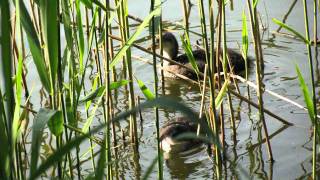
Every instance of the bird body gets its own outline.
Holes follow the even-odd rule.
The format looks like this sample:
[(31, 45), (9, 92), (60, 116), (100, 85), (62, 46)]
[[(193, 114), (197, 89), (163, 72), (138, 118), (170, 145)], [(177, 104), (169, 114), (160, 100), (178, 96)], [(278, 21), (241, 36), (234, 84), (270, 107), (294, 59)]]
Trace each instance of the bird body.
[(193, 138), (181, 137), (182, 134), (187, 133), (196, 133), (197, 131), (197, 125), (186, 118), (182, 117), (179, 117), (174, 120), (167, 123), (160, 129), (160, 140), (161, 148), (164, 152), (171, 153), (182, 152), (191, 149), (196, 146), (202, 143), (201, 141)]
[[(187, 55), (186, 54), (182, 54), (178, 56), (178, 50), (179, 48), (178, 43), (175, 37), (172, 33), (168, 32), (167, 32), (162, 35), (163, 46), (163, 53), (165, 58), (171, 59), (179, 63), (191, 68), (191, 69), (179, 66), (169, 62), (165, 62), (164, 65), (164, 69), (170, 72), (168, 73), (163, 74), (168, 77), (174, 77), (173, 73), (182, 75), (192, 79), (196, 79), (197, 77), (196, 73), (192, 70), (192, 66), (188, 59)], [(235, 74), (237, 74), (245, 70), (245, 61), (240, 53), (237, 52), (231, 49), (227, 49), (227, 53), (230, 63), (232, 70)], [(192, 51), (192, 53), (197, 65), (200, 72), (204, 72), (204, 70), (206, 62), (206, 54), (204, 50), (199, 49), (197, 50)], [(222, 63), (220, 62), (218, 64), (219, 70), (221, 73), (222, 69)], [(220, 54), (222, 53), (221, 51)]]

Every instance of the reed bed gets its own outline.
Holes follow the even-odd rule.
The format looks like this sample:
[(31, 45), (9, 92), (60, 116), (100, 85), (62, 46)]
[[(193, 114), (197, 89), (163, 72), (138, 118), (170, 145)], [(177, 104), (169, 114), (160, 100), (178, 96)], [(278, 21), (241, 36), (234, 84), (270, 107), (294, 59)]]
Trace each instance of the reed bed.
[[(307, 110), (313, 127), (313, 157), (312, 178), (317, 180), (317, 147), (320, 134), (317, 110), (317, 98), (314, 62), (317, 57), (317, 32), (318, 2), (313, 0), (313, 24), (309, 22), (307, 2), (303, 1), (305, 28), (305, 36), (284, 23), (296, 2), (295, 0), (282, 21), (273, 18), (274, 23), (279, 25), (277, 32), (284, 29), (306, 44), (309, 64), (310, 82), (306, 82), (297, 65), (296, 71), (307, 108), (298, 104), (267, 89), (263, 83), (264, 54), (262, 44), (259, 14), (260, 2), (256, 0), (247, 0), (242, 14), (242, 37), (241, 52), (246, 65), (244, 78), (236, 75), (228, 68), (230, 63), (227, 51), (228, 34), (227, 27), (226, 8), (234, 9), (233, 2), (202, 0), (193, 1), (181, 0), (183, 23), (173, 27), (182, 29), (182, 45), (192, 66), (191, 68), (164, 57), (161, 34), (170, 30), (162, 20), (162, 7), (165, 1), (155, 0), (144, 2), (150, 4), (150, 10), (143, 20), (129, 13), (129, 0), (78, 0), (16, 1), (0, 0), (1, 69), (0, 108), (0, 141), (3, 148), (0, 152), (0, 179), (36, 179), (40, 178), (77, 179), (91, 178), (98, 179), (116, 179), (129, 178), (122, 175), (121, 164), (128, 159), (133, 160), (132, 167), (135, 179), (148, 179), (156, 170), (158, 179), (164, 179), (163, 154), (160, 145), (160, 122), (163, 108), (179, 112), (199, 125), (197, 131), (204, 131), (206, 136), (195, 134), (183, 134), (182, 136), (202, 140), (209, 144), (208, 155), (213, 163), (212, 171), (216, 179), (228, 179), (227, 170), (228, 166), (233, 165), (232, 158), (228, 153), (227, 135), (226, 128), (230, 126), (233, 145), (237, 144), (237, 120), (233, 102), (235, 97), (257, 109), (259, 122), (263, 130), (263, 137), (259, 129), (259, 142), (254, 147), (266, 144), (266, 149), (271, 167), (274, 160), (273, 151), (270, 140), (275, 134), (269, 134), (265, 114), (270, 115), (286, 126), (294, 125), (266, 108), (264, 102), (264, 94), (268, 93)], [(199, 112), (176, 100), (165, 95), (166, 80), (163, 71), (164, 60), (192, 70), (197, 74), (199, 80), (195, 81), (178, 74), (174, 76), (184, 79), (186, 83), (195, 84), (201, 97)], [(140, 140), (143, 135), (145, 110), (151, 108), (153, 115), (150, 121), (154, 122), (156, 157), (150, 157), (146, 170), (141, 175), (140, 155)], [(142, 75), (136, 74), (134, 48), (152, 55), (152, 86), (139, 79)], [(203, 73), (199, 71), (192, 53), (193, 47), (189, 37), (197, 37), (203, 42), (200, 46), (206, 53), (206, 67)], [(249, 81), (249, 63), (248, 50), (251, 45), (254, 50), (255, 68), (255, 82)], [(192, 6), (196, 6), (200, 33), (194, 32), (190, 20)], [(34, 85), (29, 81), (32, 70), (40, 87), (39, 94), (33, 90)], [(247, 95), (240, 91), (238, 81), (246, 85)], [(34, 96), (40, 97), (42, 104), (31, 104)], [(311, 24), (313, 28), (313, 44), (310, 36)], [(125, 151), (128, 157), (121, 156), (119, 151)], [(124, 102), (119, 102), (119, 95), (125, 98)], [(307, 84), (311, 84), (312, 89), (310, 94)], [(145, 95), (141, 103), (139, 94)], [(158, 40), (160, 50), (155, 49)], [(255, 92), (256, 97), (252, 98), (251, 92)], [(151, 44), (151, 50), (144, 44)], [(34, 68), (30, 69), (28, 64), (32, 64)], [(222, 61), (222, 68), (218, 65)]]

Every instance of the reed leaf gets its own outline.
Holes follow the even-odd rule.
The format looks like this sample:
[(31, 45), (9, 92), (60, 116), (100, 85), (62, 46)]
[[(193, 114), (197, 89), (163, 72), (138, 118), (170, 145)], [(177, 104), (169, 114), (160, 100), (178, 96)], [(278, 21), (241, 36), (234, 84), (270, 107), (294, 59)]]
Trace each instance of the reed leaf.
[(302, 34), (294, 30), (294, 29), (278, 20), (276, 18), (272, 18), (273, 22), (286, 29), (295, 35), (307, 44), (310, 44), (310, 41), (305, 38)]
[[(102, 101), (104, 96), (100, 96), (99, 100), (98, 101), (95, 105), (91, 112), (89, 117), (86, 121), (82, 129), (83, 134), (84, 133), (87, 133), (89, 129), (89, 127), (90, 127), (95, 116), (97, 110), (99, 106)], [(103, 95), (105, 92), (105, 88), (102, 92)]]
[(39, 151), (41, 144), (43, 133), (45, 126), (48, 122), (57, 112), (57, 111), (49, 109), (43, 108), (41, 108), (34, 119), (33, 125), (32, 128), (32, 138), (31, 151), (30, 176), (31, 178), (36, 171), (37, 169), (38, 160), (39, 156), (40, 156)]
[[(93, 100), (94, 99), (101, 96), (105, 90), (106, 86), (102, 86), (94, 90), (78, 101), (81, 103)], [(110, 90), (114, 90), (120, 88), (120, 87), (128, 84), (129, 82), (129, 80), (122, 80), (120, 81), (114, 82), (110, 84), (109, 88)]]
[(106, 136), (104, 136), (104, 137), (100, 151), (100, 156), (98, 162), (97, 168), (95, 174), (95, 179), (100, 180), (104, 179), (103, 176), (104, 178), (104, 173), (106, 159), (106, 152), (107, 150), (103, 147), (106, 147)]
[(245, 11), (243, 11), (242, 16), (242, 55), (245, 60), (247, 59), (248, 47), (249, 44), (248, 39), (248, 34), (247, 23), (247, 19), (245, 13)]
[(260, 0), (253, 0), (253, 6), (255, 9), (257, 5), (259, 1)]
[(229, 84), (229, 80), (225, 80), (224, 84), (223, 85), (216, 98), (215, 99), (215, 106), (216, 108), (220, 106), (223, 101), (223, 97), (224, 97), (227, 91), (227, 88)]
[(62, 113), (61, 111), (57, 111), (53, 117), (48, 121), (48, 125), (50, 132), (56, 136), (57, 136), (61, 135), (64, 129), (63, 122), (64, 124), (63, 119)]
[(69, 1), (67, 0), (62, 0), (61, 2), (62, 16), (62, 20), (64, 27), (65, 36), (67, 44), (68, 49), (71, 50), (73, 47), (73, 41), (71, 21), (70, 13), (69, 8)]
[(182, 46), (188, 58), (188, 59), (197, 75), (199, 74), (199, 69), (197, 65), (196, 61), (193, 55), (192, 49), (190, 41), (188, 34), (189, 33), (184, 33), (184, 38), (182, 35), (181, 38), (182, 42)]
[[(17, 139), (17, 137), (19, 134), (20, 116), (21, 95), (22, 91), (22, 71), (23, 65), (22, 56), (22, 52), (19, 52), (18, 64), (17, 68), (16, 77), (15, 85), (16, 84), (15, 102), (15, 106), (13, 118), (12, 129), (12, 144), (15, 144)], [(16, 26), (19, 27), (20, 29), (20, 26)], [(17, 15), (19, 14), (18, 12)]]
[(305, 102), (307, 107), (309, 116), (313, 124), (314, 124), (314, 119), (315, 115), (313, 105), (312, 96), (311, 96), (308, 88), (303, 77), (299, 68), (297, 64), (296, 66), (296, 72), (298, 76), (301, 90), (302, 90), (304, 97)]
[(44, 56), (41, 50), (40, 42), (36, 32), (35, 27), (34, 27), (28, 12), (22, 0), (20, 0), (20, 18), (22, 26), (27, 36), (27, 38), (30, 50), (33, 57), (33, 60), (39, 75), (42, 84), (47, 91), (48, 92), (50, 92), (50, 86), (49, 75), (46, 66)]
[(155, 157), (147, 169), (145, 173), (142, 178), (142, 180), (146, 180), (150, 178), (149, 177), (158, 161), (157, 162), (158, 158), (159, 157)]
[(140, 89), (144, 95), (148, 100), (152, 100), (155, 99), (155, 96), (149, 88), (140, 80), (136, 79), (136, 80), (138, 84)]
[(57, 17), (59, 17), (57, 9), (58, 4), (58, 0), (48, 0), (44, 1), (43, 0), (39, 1), (39, 6), (41, 15), (41, 19), (42, 25), (45, 44), (44, 48), (45, 54), (45, 56), (48, 60), (50, 65), (49, 68), (51, 75), (51, 79), (52, 87), (55, 82), (56, 77), (57, 73), (58, 63), (58, 56), (59, 52), (58, 45), (58, 38), (59, 40), (58, 33), (59, 29), (58, 28), (58, 22)]
[(125, 44), (119, 51), (115, 56), (110, 64), (109, 69), (110, 70), (119, 62), (126, 53), (126, 52), (131, 45), (133, 44), (136, 39), (141, 33), (148, 24), (152, 17), (157, 14), (157, 9), (156, 9), (150, 13), (143, 21), (139, 26), (132, 36), (131, 36)]
[(93, 8), (93, 4), (92, 0), (80, 0), (85, 6), (86, 8), (91, 9)]
[(84, 35), (82, 25), (82, 21), (81, 14), (82, 16), (80, 9), (80, 0), (76, 0), (76, 18), (78, 30), (78, 43), (79, 59), (79, 65), (80, 73), (82, 74), (84, 70), (83, 64), (84, 48)]
[(0, 88), (0, 140), (1, 144), (3, 147), (0, 152), (0, 159), (1, 157), (0, 166), (0, 177), (9, 177), (10, 173), (10, 163), (9, 159), (10, 155), (9, 146), (9, 140), (8, 142), (9, 137), (7, 133), (6, 127), (6, 123), (5, 112), (3, 103), (4, 101), (2, 97), (2, 93)]

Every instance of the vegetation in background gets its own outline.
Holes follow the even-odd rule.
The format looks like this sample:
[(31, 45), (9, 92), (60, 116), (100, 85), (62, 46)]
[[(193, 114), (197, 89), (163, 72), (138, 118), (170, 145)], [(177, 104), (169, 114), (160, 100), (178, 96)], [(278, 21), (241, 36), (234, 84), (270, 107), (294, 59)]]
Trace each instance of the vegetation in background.
[[(254, 88), (259, 104), (253, 103), (251, 99), (247, 100), (240, 92), (238, 88), (236, 75), (227, 71), (228, 62), (227, 43), (226, 9), (229, 5), (233, 9), (233, 1), (219, 1), (209, 0), (207, 10), (203, 0), (197, 0), (202, 46), (206, 53), (206, 72), (201, 74), (192, 53), (192, 45), (189, 38), (196, 35), (191, 29), (189, 20), (191, 6), (190, 1), (181, 0), (183, 11), (183, 24), (182, 47), (200, 81), (186, 80), (197, 85), (202, 99), (199, 113), (180, 102), (167, 97), (159, 90), (164, 89), (164, 79), (157, 67), (165, 60), (160, 53), (156, 52), (156, 40), (159, 35), (161, 49), (161, 35), (164, 30), (162, 19), (162, 7), (165, 1), (150, 0), (150, 12), (141, 20), (128, 13), (128, 0), (32, 0), (28, 1), (14, 0), (0, 0), (1, 75), (0, 102), (0, 140), (2, 148), (0, 152), (0, 179), (35, 179), (39, 178), (80, 179), (84, 178), (101, 179), (119, 179), (119, 165), (125, 157), (120, 157), (118, 152), (121, 147), (129, 152), (130, 157), (139, 159), (139, 140), (143, 130), (139, 131), (137, 113), (142, 123), (144, 109), (153, 108), (157, 147), (156, 157), (150, 157), (150, 166), (135, 178), (147, 179), (156, 170), (159, 179), (163, 179), (163, 157), (160, 147), (159, 133), (160, 125), (160, 110), (168, 109), (180, 112), (196, 123), (207, 136), (203, 137), (198, 134), (182, 134), (181, 137), (201, 139), (210, 144), (208, 155), (215, 161), (213, 171), (217, 179), (224, 179), (223, 171), (230, 157), (226, 154), (225, 124), (230, 123), (234, 142), (238, 140), (232, 98), (238, 97), (257, 108), (259, 112), (259, 119), (263, 127), (267, 152), (271, 164), (274, 160), (264, 113), (272, 114), (264, 108), (263, 95), (265, 91), (262, 68), (264, 64), (259, 15), (258, 11), (261, 0), (246, 0), (247, 9), (242, 16), (242, 42), (241, 51), (246, 63), (245, 79), (248, 84), (248, 46), (253, 45), (256, 62), (255, 70), (256, 84)], [(306, 44), (308, 55), (312, 92), (311, 94), (297, 65), (296, 70), (315, 135), (313, 143), (313, 179), (317, 178), (317, 147), (320, 134), (316, 103), (316, 95), (312, 47), (306, 0), (304, 0), (305, 36), (279, 20), (273, 19), (274, 23), (287, 30)], [(153, 89), (149, 89), (144, 81), (139, 80), (140, 75), (134, 73), (132, 48), (136, 48), (152, 54), (153, 80)], [(152, 52), (137, 44), (140, 37), (148, 30), (152, 46)], [(40, 95), (33, 91), (33, 85), (25, 79), (30, 79), (29, 71), (36, 71), (34, 79), (41, 85)], [(317, 54), (317, 0), (314, 0), (314, 47)], [(145, 97), (142, 103), (136, 102), (138, 91), (135, 87), (135, 82)], [(29, 100), (34, 96), (41, 96), (43, 104), (33, 105)], [(124, 108), (119, 108), (118, 96), (125, 96)], [(91, 168), (88, 173), (83, 171), (84, 164), (90, 164)], [(226, 121), (225, 112), (229, 108), (230, 122)], [(220, 71), (219, 63), (223, 63), (221, 76), (215, 72)], [(127, 124), (126, 129), (121, 129), (120, 123)], [(139, 23), (134, 25), (129, 18), (134, 19)], [(33, 64), (36, 68), (31, 70), (29, 64)], [(249, 33), (254, 44), (250, 44)], [(249, 21), (251, 28), (246, 27)], [(131, 141), (126, 141), (127, 135)]]

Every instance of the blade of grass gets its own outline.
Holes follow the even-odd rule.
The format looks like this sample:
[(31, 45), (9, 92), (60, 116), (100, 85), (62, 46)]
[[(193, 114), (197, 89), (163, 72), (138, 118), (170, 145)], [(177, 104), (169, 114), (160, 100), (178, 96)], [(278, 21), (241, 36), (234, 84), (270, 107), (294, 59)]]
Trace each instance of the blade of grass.
[(38, 161), (39, 155), (40, 157), (39, 151), (41, 144), (43, 133), (45, 126), (50, 119), (55, 115), (57, 111), (49, 109), (41, 108), (37, 114), (37, 115), (34, 120), (34, 123), (32, 129), (32, 138), (31, 151), (31, 155), (30, 174), (30, 178), (36, 172), (37, 168)]
[(185, 37), (181, 36), (182, 43), (182, 46), (184, 50), (185, 51), (188, 58), (188, 59), (197, 75), (199, 74), (199, 70), (195, 59), (192, 52), (192, 49), (188, 34), (186, 33), (185, 32), (184, 36)]
[(158, 157), (155, 157), (149, 166), (147, 170), (143, 176), (142, 180), (146, 180), (150, 178), (149, 177), (152, 172), (154, 168), (157, 163)]
[(109, 68), (109, 70), (113, 70), (112, 69), (122, 58), (126, 53), (127, 49), (133, 44), (136, 39), (141, 33), (145, 27), (146, 27), (153, 16), (157, 14), (157, 9), (156, 9), (150, 13), (139, 26), (135, 32), (128, 40), (125, 44), (119, 51), (115, 56), (111, 62)]
[(296, 73), (297, 73), (300, 85), (300, 87), (303, 93), (305, 102), (307, 107), (309, 116), (312, 122), (313, 125), (314, 123), (314, 119), (315, 115), (313, 105), (312, 96), (311, 96), (308, 88), (303, 77), (299, 68), (297, 64), (296, 67)]
[(149, 100), (155, 99), (155, 96), (149, 88), (140, 80), (136, 79), (137, 82), (141, 91), (142, 91), (145, 97)]
[(44, 48), (46, 59), (48, 59), (49, 64), (50, 64), (49, 68), (51, 77), (51, 87), (52, 85), (51, 94), (53, 91), (53, 89), (55, 81), (57, 75), (58, 61), (58, 50), (59, 52), (58, 45), (58, 22), (57, 20), (58, 14), (57, 10), (58, 2), (57, 0), (47, 0), (45, 1), (40, 1), (40, 7), (39, 5), (41, 15), (41, 19), (43, 31), (44, 40), (45, 44)]
[(227, 88), (229, 84), (229, 80), (226, 80), (223, 85), (216, 98), (215, 99), (215, 107), (220, 107), (221, 103), (223, 102), (223, 98), (225, 95), (227, 91)]
[(76, 18), (78, 30), (78, 43), (79, 59), (79, 65), (80, 73), (82, 74), (84, 69), (83, 64), (84, 48), (84, 35), (82, 25), (82, 21), (81, 14), (82, 16), (80, 9), (80, 0), (76, 0)]
[[(12, 170), (11, 165), (13, 160), (11, 154), (12, 154), (11, 145), (11, 129), (12, 117), (14, 105), (14, 96), (12, 78), (12, 64), (11, 37), (10, 9), (9, 0), (0, 0), (0, 8), (1, 13), (0, 20), (0, 30), (1, 34), (0, 38), (1, 50), (0, 49), (1, 76), (3, 77), (2, 82), (4, 86), (3, 88), (4, 89), (0, 88), (0, 105), (1, 103), (0, 112), (0, 132), (1, 130), (0, 137), (1, 143), (3, 146), (3, 150), (1, 150), (0, 155), (1, 160), (0, 163), (0, 173), (1, 177), (5, 177), (9, 179), (13, 179), (14, 178), (10, 175)], [(3, 90), (6, 95), (6, 101), (4, 101), (1, 90)]]
[(283, 23), (275, 18), (272, 19), (273, 21), (274, 22), (280, 26), (286, 29), (295, 35), (307, 44), (310, 44), (310, 41), (306, 39), (303, 35), (295, 30), (289, 26)]
[(36, 32), (35, 27), (34, 27), (28, 12), (22, 0), (20, 0), (20, 17), (21, 23), (25, 33), (26, 33), (28, 42), (33, 59), (34, 62), (40, 78), (42, 84), (47, 91), (48, 92), (50, 92), (49, 73), (48, 75), (47, 69), (45, 63), (44, 55), (42, 54), (41, 49), (40, 42)]
[[(93, 100), (94, 99), (97, 97), (101, 97), (99, 96), (103, 95), (104, 89), (105, 91), (105, 86), (102, 86), (100, 87), (86, 95), (86, 96), (78, 101), (81, 103)], [(110, 90), (114, 90), (120, 88), (120, 87), (128, 84), (129, 82), (129, 80), (122, 80), (120, 81), (114, 82), (110, 84), (109, 88)]]

